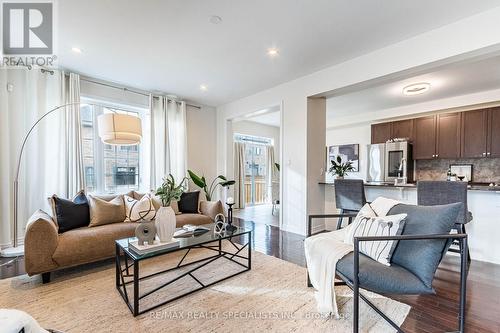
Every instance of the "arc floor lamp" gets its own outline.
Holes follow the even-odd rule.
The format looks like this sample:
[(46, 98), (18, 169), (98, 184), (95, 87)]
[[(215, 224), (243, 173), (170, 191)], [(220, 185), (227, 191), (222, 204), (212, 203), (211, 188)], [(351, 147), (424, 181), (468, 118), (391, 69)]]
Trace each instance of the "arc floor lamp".
[[(141, 118), (132, 115), (119, 113), (115, 111), (111, 113), (102, 114), (98, 116), (98, 128), (99, 136), (103, 143), (113, 145), (136, 145), (140, 143), (142, 138)], [(1, 253), (1, 257), (17, 257), (24, 254), (24, 246), (18, 244), (18, 198), (19, 176), (21, 163), (24, 149), (28, 139), (33, 131), (42, 120), (47, 116), (57, 111), (71, 107), (68, 112), (76, 112), (73, 110), (79, 110), (80, 103), (69, 103), (57, 107), (50, 110), (41, 116), (31, 127), (24, 137), (19, 153), (16, 167), (14, 185), (14, 204), (13, 204), (14, 218), (13, 222), (14, 231), (13, 247), (6, 248)], [(86, 105), (104, 107), (103, 105), (89, 103), (85, 103)]]

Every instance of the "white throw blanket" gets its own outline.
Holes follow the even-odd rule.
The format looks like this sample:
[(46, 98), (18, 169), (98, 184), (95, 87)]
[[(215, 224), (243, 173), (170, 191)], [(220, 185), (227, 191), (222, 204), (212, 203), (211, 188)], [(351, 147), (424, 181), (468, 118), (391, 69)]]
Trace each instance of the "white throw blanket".
[[(313, 286), (316, 290), (315, 297), (317, 301), (317, 306), (318, 312), (326, 314), (332, 314), (337, 318), (339, 317), (333, 281), (334, 283), (337, 262), (346, 255), (353, 251), (353, 245), (345, 242), (345, 236), (354, 223), (339, 230), (320, 234), (307, 238), (304, 243), (305, 251), (305, 256), (310, 280)], [(372, 202), (370, 206), (378, 216), (386, 216), (390, 209), (401, 202), (391, 199), (380, 197)]]
[(0, 331), (7, 333), (19, 333), (24, 327), (24, 332), (29, 333), (49, 333), (48, 331), (40, 327), (36, 320), (26, 313), (22, 311), (13, 309), (0, 309)]

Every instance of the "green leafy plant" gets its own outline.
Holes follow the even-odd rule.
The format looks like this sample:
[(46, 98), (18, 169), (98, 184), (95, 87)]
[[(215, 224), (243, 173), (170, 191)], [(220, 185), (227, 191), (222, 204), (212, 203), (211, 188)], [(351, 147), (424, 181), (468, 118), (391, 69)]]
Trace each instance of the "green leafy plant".
[(336, 160), (331, 160), (331, 166), (329, 169), (329, 173), (330, 173), (335, 176), (336, 175), (339, 177), (343, 177), (347, 175), (347, 172), (353, 171), (354, 169), (352, 165), (352, 161), (348, 161), (342, 164), (342, 160), (340, 156), (337, 156)]
[(279, 173), (280, 171), (280, 164), (279, 163), (275, 163), (275, 168), (276, 168)]
[(180, 184), (176, 184), (175, 180), (172, 174), (170, 174), (162, 180), (163, 182), (160, 187), (156, 190), (155, 194), (161, 198), (162, 206), (166, 207), (169, 206), (172, 200), (179, 200), (182, 194), (186, 188), (183, 182), (188, 178), (184, 177)]
[(214, 193), (217, 187), (220, 186), (224, 187), (228, 187), (235, 184), (235, 180), (227, 180), (226, 176), (221, 175), (217, 176), (211, 183), (209, 187), (204, 176), (199, 176), (195, 174), (192, 170), (188, 170), (189, 177), (195, 185), (204, 190), (207, 201), (211, 201)]

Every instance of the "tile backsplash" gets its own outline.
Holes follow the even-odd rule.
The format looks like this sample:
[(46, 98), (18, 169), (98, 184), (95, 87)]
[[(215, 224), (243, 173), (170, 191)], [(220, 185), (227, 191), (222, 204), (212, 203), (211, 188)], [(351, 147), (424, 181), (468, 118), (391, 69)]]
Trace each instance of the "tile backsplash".
[(473, 182), (478, 183), (489, 183), (491, 182), (500, 183), (500, 158), (484, 158), (480, 159), (447, 159), (425, 160), (417, 160), (415, 168), (416, 170), (416, 180), (446, 180), (446, 175), (450, 164), (473, 164)]

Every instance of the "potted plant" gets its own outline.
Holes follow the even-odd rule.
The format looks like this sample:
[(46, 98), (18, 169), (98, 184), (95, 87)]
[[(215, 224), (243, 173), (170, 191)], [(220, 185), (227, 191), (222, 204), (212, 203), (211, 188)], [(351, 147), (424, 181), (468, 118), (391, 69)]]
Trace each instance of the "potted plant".
[(342, 164), (342, 160), (340, 156), (337, 156), (336, 160), (331, 160), (331, 166), (329, 169), (329, 173), (330, 173), (338, 179), (342, 179), (348, 174), (346, 173), (354, 170), (354, 169), (352, 165), (352, 161), (348, 161)]
[(224, 187), (228, 187), (235, 184), (235, 180), (227, 180), (226, 176), (221, 175), (217, 176), (211, 183), (209, 187), (204, 176), (199, 176), (195, 174), (192, 170), (188, 170), (189, 177), (195, 185), (204, 190), (207, 201), (211, 201), (214, 193), (217, 187), (220, 186)]
[(176, 226), (176, 219), (174, 210), (170, 206), (172, 200), (179, 200), (182, 194), (185, 190), (184, 181), (186, 178), (183, 179), (180, 184), (176, 184), (174, 177), (170, 173), (168, 177), (164, 177), (162, 185), (157, 189), (155, 193), (161, 200), (161, 206), (156, 213), (155, 222), (156, 229), (161, 242), (171, 242)]

